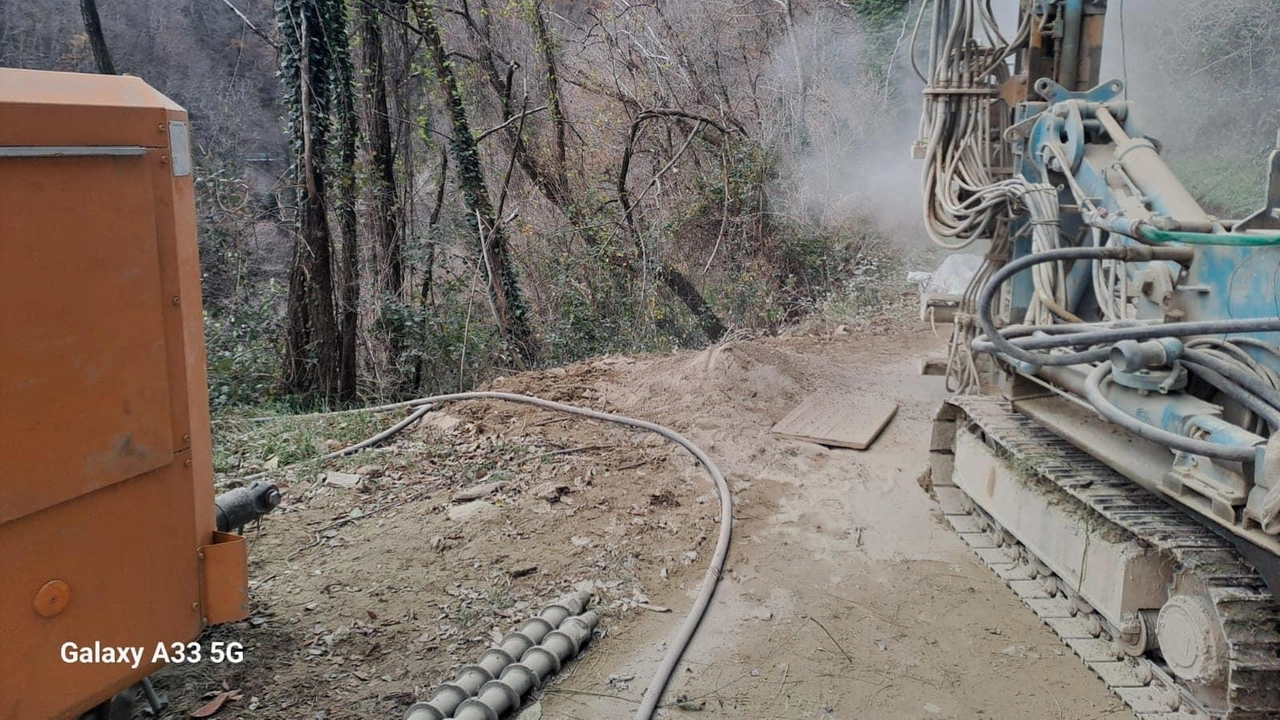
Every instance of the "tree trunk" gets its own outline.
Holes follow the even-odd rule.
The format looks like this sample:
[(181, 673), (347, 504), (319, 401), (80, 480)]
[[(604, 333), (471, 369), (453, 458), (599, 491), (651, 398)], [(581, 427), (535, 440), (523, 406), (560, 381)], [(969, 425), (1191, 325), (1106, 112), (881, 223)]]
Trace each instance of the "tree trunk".
[(432, 8), (425, 0), (413, 0), (412, 5), (444, 96), (451, 122), (452, 136), (451, 144), (459, 184), (472, 226), (479, 240), (479, 259), (484, 269), (489, 298), (499, 330), (514, 352), (518, 363), (525, 367), (537, 364), (538, 346), (528, 322), (527, 312), (520, 293), (504, 230), (494, 211), (482, 167), (477, 143), (470, 129), (460, 84), (454, 72), (453, 61), (446, 52)]
[(659, 267), (663, 283), (688, 309), (698, 321), (701, 328), (710, 342), (716, 343), (724, 336), (726, 329), (714, 310), (688, 278), (684, 274), (668, 265), (663, 264)]
[[(697, 321), (708, 340), (713, 343), (719, 341), (727, 330), (710, 305), (693, 284), (684, 274), (660, 259), (656, 264), (658, 276), (671, 293), (684, 304)], [(635, 262), (642, 267), (646, 261), (646, 254), (635, 212), (635, 207), (628, 189), (628, 175), (640, 129), (645, 121), (657, 116), (651, 110), (641, 113), (633, 122), (621, 162), (617, 184), (618, 199), (622, 209), (625, 232), (631, 239), (635, 253)]]
[(566, 147), (566, 120), (562, 108), (558, 66), (555, 53), (556, 47), (554, 40), (549, 30), (539, 1), (533, 8), (534, 28), (545, 66), (546, 78), (548, 89), (548, 103), (554, 134), (554, 155), (559, 184), (567, 186)]
[(355, 87), (345, 15), (339, 2), (336, 7), (337, 17), (329, 18), (330, 37), (336, 72), (336, 90), (339, 94), (339, 130), (341, 138), (338, 173), (338, 217), (342, 243), (339, 381), (338, 393), (341, 400), (349, 402), (355, 399), (358, 391), (358, 365), (357, 340), (359, 329), (360, 275), (359, 260), (360, 251), (356, 199), (356, 149), (359, 124), (354, 101)]
[(324, 162), (327, 145), (327, 124), (322, 108), (327, 107), (332, 88), (331, 59), (324, 31), (327, 6), (312, 0), (277, 0), (277, 17), (287, 50), (281, 53), (281, 78), (285, 87), (299, 183), (299, 225), (290, 272), (287, 319), (285, 377), (286, 387), (308, 400), (338, 397), (340, 386), (340, 332), (334, 305), (332, 241), (326, 212)]
[(81, 12), (86, 33), (99, 74), (118, 74), (112, 61), (104, 36), (97, 7), (96, 0), (80, 0)]
[(359, 6), (362, 31), (363, 74), (364, 94), (367, 104), (367, 148), (371, 168), (371, 210), (383, 292), (398, 299), (402, 296), (404, 288), (404, 265), (401, 239), (397, 223), (397, 196), (390, 116), (384, 66), (384, 51), (378, 9), (369, 1), (360, 1)]
[[(336, 397), (338, 389), (338, 329), (334, 313), (331, 242), (323, 200), (318, 192), (312, 192), (309, 188), (303, 192), (300, 235), (297, 239), (290, 273), (287, 346), (286, 385), (305, 399), (313, 399), (317, 393), (325, 397)], [(315, 178), (318, 187), (322, 187), (323, 178)]]

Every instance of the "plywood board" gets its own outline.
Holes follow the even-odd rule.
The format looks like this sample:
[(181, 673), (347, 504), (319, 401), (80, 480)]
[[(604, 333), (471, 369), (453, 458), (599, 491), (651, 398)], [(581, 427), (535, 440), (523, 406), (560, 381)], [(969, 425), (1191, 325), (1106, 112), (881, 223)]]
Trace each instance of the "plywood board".
[(846, 396), (824, 390), (811, 395), (771, 429), (774, 434), (787, 439), (806, 441), (828, 446), (862, 450), (868, 448), (896, 414), (899, 405), (892, 401)]

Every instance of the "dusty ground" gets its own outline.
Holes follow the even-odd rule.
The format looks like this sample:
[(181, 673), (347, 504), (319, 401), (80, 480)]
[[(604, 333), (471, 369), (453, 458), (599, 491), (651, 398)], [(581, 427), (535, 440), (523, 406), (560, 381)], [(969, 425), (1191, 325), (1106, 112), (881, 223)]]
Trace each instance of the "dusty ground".
[[(940, 347), (927, 330), (736, 342), (701, 352), (642, 358), (609, 358), (499, 381), (494, 386), (651, 419), (676, 427), (714, 456), (728, 475), (736, 500), (734, 545), (712, 608), (666, 697), (699, 710), (666, 709), (663, 716), (754, 718), (1132, 719), (1132, 715), (950, 534), (916, 480), (924, 466), (931, 414), (945, 393), (938, 379), (918, 377), (915, 359)], [(325, 485), (322, 470), (304, 470), (292, 480), (285, 510), (250, 531), (255, 615), (250, 621), (215, 630), (214, 637), (248, 644), (244, 664), (168, 669), (156, 678), (178, 718), (201, 704), (203, 694), (226, 689), (240, 692), (216, 717), (267, 718), (397, 718), (459, 664), (475, 660), (495, 631), (504, 631), (564, 590), (589, 586), (598, 593), (604, 636), (540, 698), (543, 719), (628, 718), (699, 583), (716, 531), (716, 500), (705, 477), (683, 454), (654, 437), (519, 406), (472, 403), (449, 408), (390, 447), (328, 469), (358, 470), (365, 478), (355, 490)], [(900, 412), (871, 451), (854, 452), (774, 439), (768, 429), (810, 392), (820, 389), (899, 401)], [(478, 504), (453, 502), (460, 489), (493, 488)]]

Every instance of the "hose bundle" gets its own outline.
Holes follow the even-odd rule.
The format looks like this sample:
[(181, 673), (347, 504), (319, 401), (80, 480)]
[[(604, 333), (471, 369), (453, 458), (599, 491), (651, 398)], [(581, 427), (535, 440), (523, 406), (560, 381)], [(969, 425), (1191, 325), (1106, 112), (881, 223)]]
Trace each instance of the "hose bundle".
[(930, 40), (928, 77), (916, 66), (915, 57), (920, 28), (928, 3), (922, 5), (913, 34), (911, 58), (916, 72), (927, 85), (920, 130), (920, 143), (924, 148), (925, 167), (922, 181), (926, 227), (933, 241), (946, 249), (959, 250), (979, 239), (989, 238), (998, 216), (1005, 210), (1008, 188), (991, 174), (997, 150), (992, 143), (991, 107), (998, 88), (1010, 75), (1006, 59), (1026, 38), (1030, 31), (1029, 17), (1011, 39), (1004, 38), (987, 2), (976, 0), (937, 0), (933, 5), (933, 32)]

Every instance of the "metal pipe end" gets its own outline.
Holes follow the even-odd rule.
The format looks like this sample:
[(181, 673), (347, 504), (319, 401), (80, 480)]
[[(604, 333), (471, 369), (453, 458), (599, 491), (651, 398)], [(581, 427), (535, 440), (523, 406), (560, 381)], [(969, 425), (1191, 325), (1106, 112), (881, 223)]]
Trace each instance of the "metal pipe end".
[[(589, 611), (566, 620), (566, 623), (572, 622), (583, 627), (588, 635), (595, 630), (598, 625), (600, 619), (598, 613), (594, 611)], [(564, 629), (563, 623), (560, 629)]]
[(405, 716), (405, 720), (447, 720), (447, 716), (428, 703), (424, 702), (419, 702), (410, 706)]
[(574, 592), (566, 595), (549, 604), (543, 608), (542, 613), (545, 614), (548, 610), (559, 607), (567, 610), (569, 615), (576, 615), (582, 613), (586, 608), (593, 596), (592, 592), (584, 590)]
[[(530, 649), (521, 660), (520, 664), (532, 670), (541, 677), (546, 677), (559, 671), (563, 660), (572, 656), (568, 654), (561, 654), (560, 650), (567, 649), (571, 650), (571, 643), (560, 639), (555, 645), (545, 644)], [(548, 638), (549, 642), (553, 642), (553, 638)]]
[(484, 703), (474, 698), (472, 698), (463, 703), (454, 714), (454, 720), (500, 720), (499, 714), (494, 710)]

